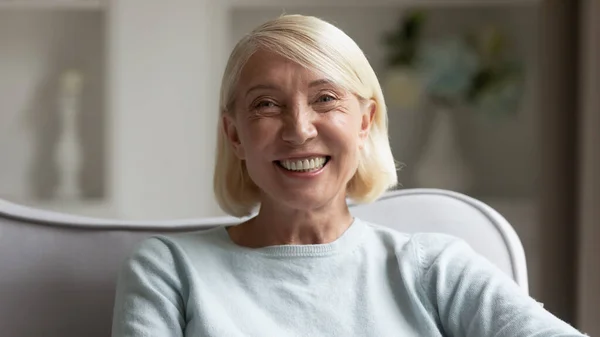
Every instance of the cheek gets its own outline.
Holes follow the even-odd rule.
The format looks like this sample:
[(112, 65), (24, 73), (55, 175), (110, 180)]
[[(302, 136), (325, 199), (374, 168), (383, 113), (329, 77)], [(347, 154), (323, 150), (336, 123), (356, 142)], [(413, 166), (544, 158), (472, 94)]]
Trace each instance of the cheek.
[(240, 125), (240, 140), (247, 153), (263, 153), (265, 148), (274, 143), (278, 128), (274, 121), (266, 120), (261, 120), (259, 121), (250, 121)]
[(331, 116), (327, 122), (330, 132), (343, 146), (348, 147), (354, 147), (359, 141), (360, 122), (355, 116), (348, 114), (337, 114), (332, 116)]

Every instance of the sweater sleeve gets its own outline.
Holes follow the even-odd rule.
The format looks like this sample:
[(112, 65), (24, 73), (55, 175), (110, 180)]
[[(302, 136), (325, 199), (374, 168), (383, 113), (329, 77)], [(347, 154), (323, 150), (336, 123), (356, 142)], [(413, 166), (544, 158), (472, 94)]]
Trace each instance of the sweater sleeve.
[(151, 336), (170, 337), (182, 336), (185, 325), (185, 309), (183, 297), (181, 293), (182, 283), (177, 274), (177, 267), (172, 248), (167, 241), (157, 238), (151, 238), (142, 242), (124, 264), (118, 279), (113, 317), (112, 337), (147, 337)]
[(483, 337), (576, 337), (584, 336), (572, 327), (545, 310), (543, 306), (527, 295), (513, 280), (483, 257), (477, 254), (463, 241), (444, 235), (423, 234), (416, 237), (418, 259), (420, 264), (422, 296), (436, 312), (437, 318), (442, 329), (448, 336)]

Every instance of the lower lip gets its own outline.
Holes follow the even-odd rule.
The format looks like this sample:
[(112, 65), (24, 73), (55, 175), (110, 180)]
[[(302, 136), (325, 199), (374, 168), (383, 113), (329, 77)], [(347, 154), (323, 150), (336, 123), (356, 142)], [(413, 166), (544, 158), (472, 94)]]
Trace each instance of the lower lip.
[(288, 176), (296, 178), (313, 178), (321, 174), (322, 173), (329, 163), (330, 159), (325, 165), (317, 170), (304, 172), (295, 171), (291, 171), (284, 168), (279, 165), (278, 163), (274, 163), (274, 165), (278, 168), (285, 174)]

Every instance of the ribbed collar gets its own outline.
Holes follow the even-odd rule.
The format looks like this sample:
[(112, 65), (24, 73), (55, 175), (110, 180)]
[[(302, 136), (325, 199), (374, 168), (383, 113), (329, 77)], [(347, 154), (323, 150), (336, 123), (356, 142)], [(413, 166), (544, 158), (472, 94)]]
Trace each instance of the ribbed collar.
[(363, 233), (366, 227), (365, 223), (355, 217), (354, 220), (348, 228), (339, 238), (332, 242), (324, 244), (290, 245), (278, 245), (259, 248), (250, 248), (237, 245), (230, 237), (226, 227), (221, 227), (217, 230), (219, 237), (227, 249), (238, 252), (249, 254), (253, 254), (276, 257), (300, 257), (323, 256), (336, 254), (352, 250), (361, 242), (364, 237)]

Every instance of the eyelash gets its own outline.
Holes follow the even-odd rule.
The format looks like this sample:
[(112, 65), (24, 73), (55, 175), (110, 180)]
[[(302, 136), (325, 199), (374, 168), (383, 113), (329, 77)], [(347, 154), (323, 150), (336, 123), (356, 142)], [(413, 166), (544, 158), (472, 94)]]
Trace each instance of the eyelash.
[[(253, 106), (255, 109), (268, 108), (276, 107), (277, 105), (277, 104), (271, 101), (267, 100), (262, 100), (253, 105)], [(272, 106), (267, 106), (264, 104), (272, 104)]]
[[(323, 94), (317, 98), (317, 103), (330, 103), (337, 100), (338, 99), (334, 96), (330, 94)], [(320, 100), (324, 98), (330, 98), (330, 100), (328, 101), (322, 101)]]
[[(275, 102), (268, 100), (262, 100), (252, 105), (254, 109), (258, 109), (273, 108), (278, 106)], [(326, 104), (331, 103), (337, 100), (337, 99), (338, 98), (331, 94), (324, 94), (319, 96), (315, 102), (316, 103), (321, 103)], [(322, 101), (322, 99), (330, 99), (326, 101)], [(273, 105), (268, 105), (268, 104), (272, 104)]]

